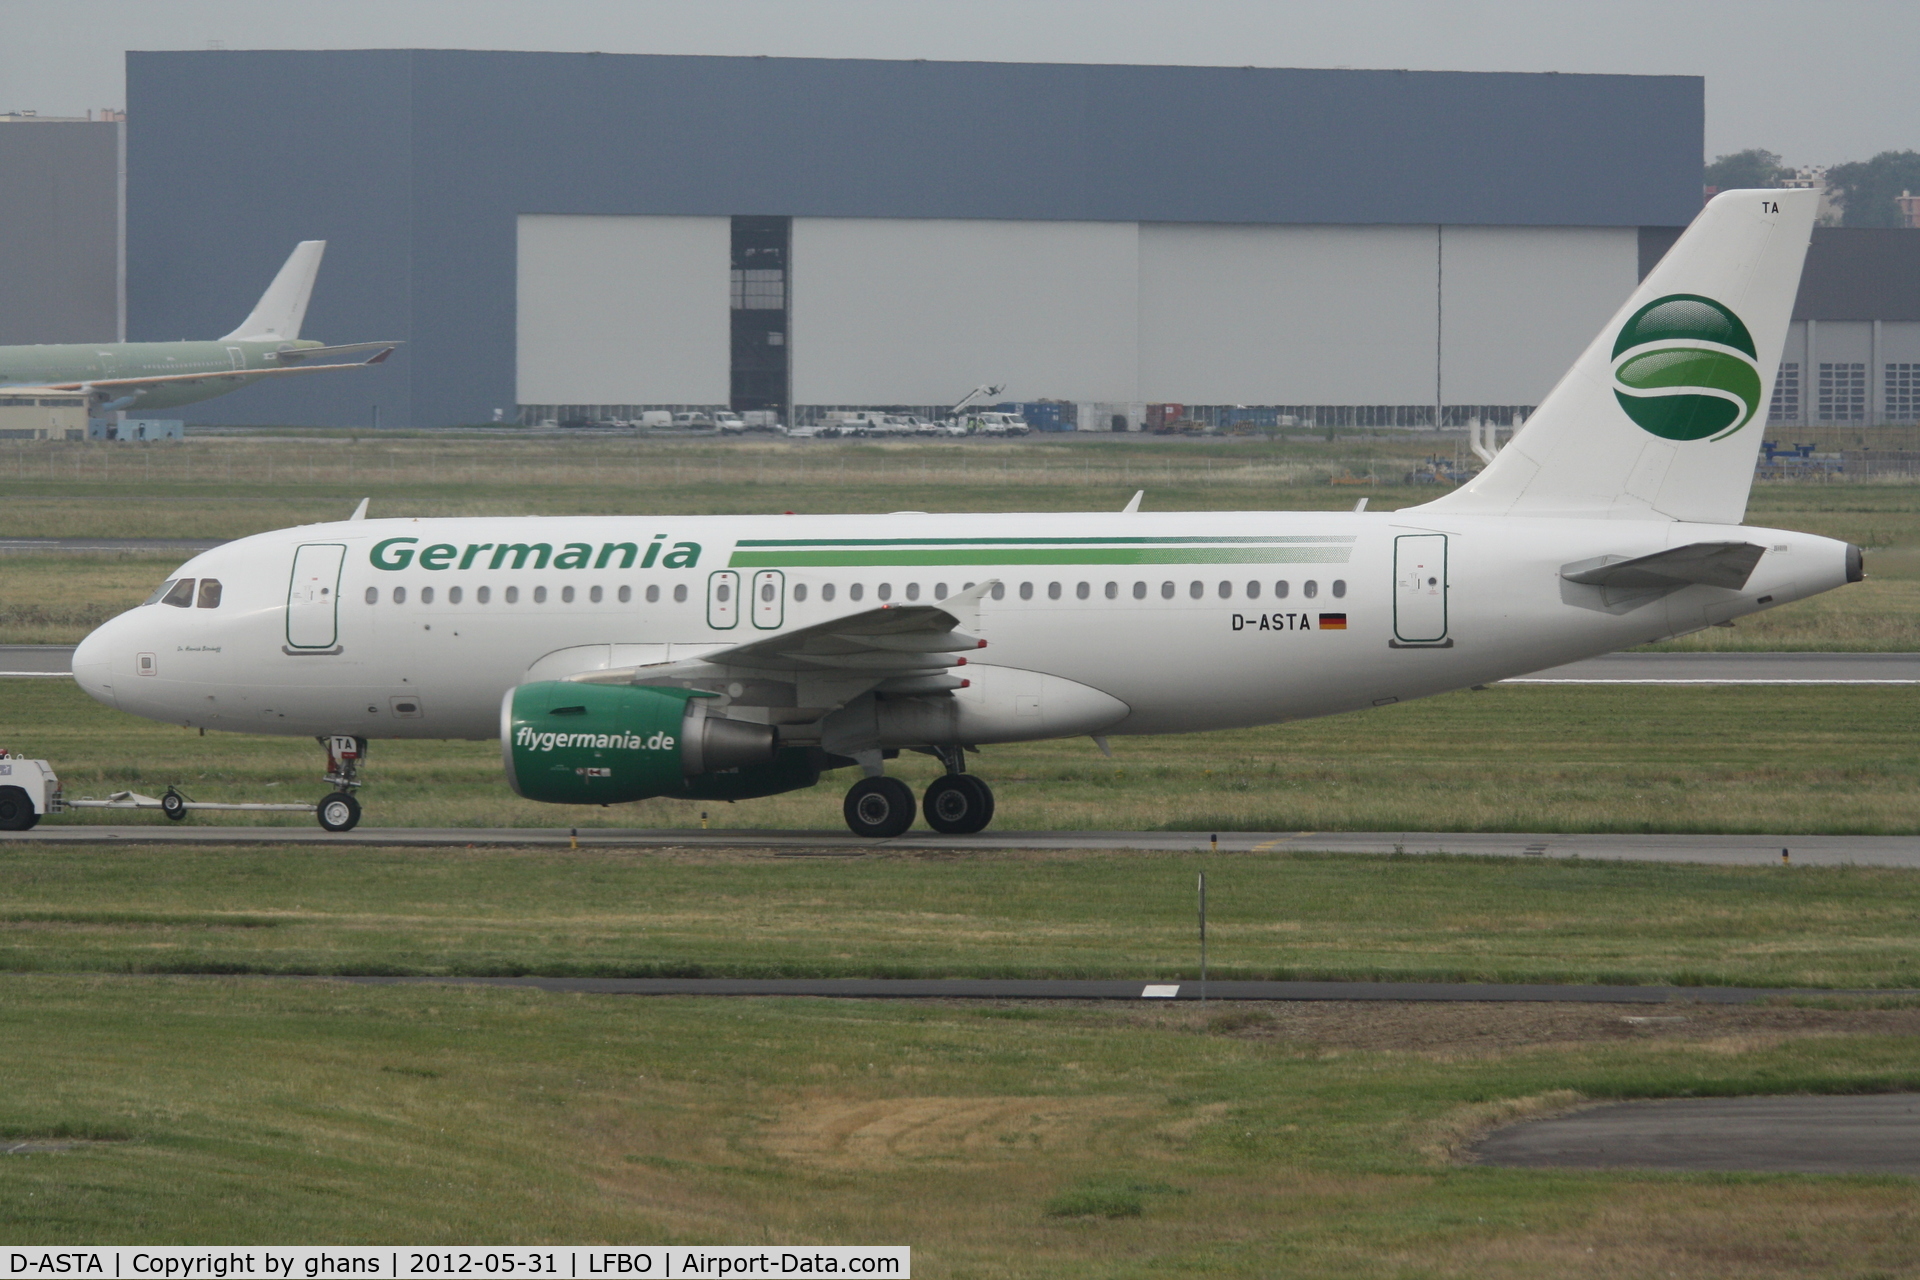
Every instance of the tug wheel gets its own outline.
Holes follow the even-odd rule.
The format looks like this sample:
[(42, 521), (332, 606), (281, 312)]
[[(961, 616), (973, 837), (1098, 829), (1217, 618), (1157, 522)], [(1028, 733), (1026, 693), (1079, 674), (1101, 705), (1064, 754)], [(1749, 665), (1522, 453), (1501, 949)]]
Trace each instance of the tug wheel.
[(0, 787), (0, 830), (23, 831), (30, 829), (38, 822), (40, 816), (35, 810), (29, 795), (23, 788), (12, 786)]

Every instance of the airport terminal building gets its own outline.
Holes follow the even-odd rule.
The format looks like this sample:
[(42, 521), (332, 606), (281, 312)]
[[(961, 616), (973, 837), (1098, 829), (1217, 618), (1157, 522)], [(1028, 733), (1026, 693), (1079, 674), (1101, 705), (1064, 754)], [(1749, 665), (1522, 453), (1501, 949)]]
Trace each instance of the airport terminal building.
[(1080, 428), (1140, 427), (1147, 404), (1285, 409), (1320, 420), (1409, 424), (1537, 401), (1699, 206), (1704, 84), (1698, 78), (908, 62), (432, 51), (191, 52), (128, 55), (126, 291), (131, 340), (225, 332), (300, 238), (330, 242), (305, 332), (329, 341), (405, 340), (384, 369), (249, 390), (196, 411), (204, 420), (333, 422), (433, 425), (519, 417), (568, 419), (642, 407), (778, 408), (804, 417), (832, 407), (945, 406), (980, 383), (1002, 384), (1005, 401), (1056, 401)]

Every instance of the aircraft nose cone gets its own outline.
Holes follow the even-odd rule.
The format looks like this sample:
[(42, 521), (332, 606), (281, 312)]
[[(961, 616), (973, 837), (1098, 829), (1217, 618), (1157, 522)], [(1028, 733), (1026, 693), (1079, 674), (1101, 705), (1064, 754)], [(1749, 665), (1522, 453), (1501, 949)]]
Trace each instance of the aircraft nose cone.
[(108, 636), (110, 624), (96, 629), (76, 647), (71, 661), (75, 679), (79, 686), (92, 697), (110, 706), (117, 706), (113, 686), (112, 642)]

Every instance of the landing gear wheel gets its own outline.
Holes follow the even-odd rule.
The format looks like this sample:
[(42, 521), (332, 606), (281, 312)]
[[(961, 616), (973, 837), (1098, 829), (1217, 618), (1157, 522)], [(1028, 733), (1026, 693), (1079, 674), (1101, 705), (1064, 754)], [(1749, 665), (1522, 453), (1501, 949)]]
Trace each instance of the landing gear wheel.
[(32, 828), (38, 821), (40, 816), (35, 810), (30, 796), (23, 788), (12, 786), (0, 787), (0, 830), (13, 831), (24, 831)]
[(994, 807), (992, 792), (984, 782), (968, 774), (947, 774), (929, 784), (924, 796), (923, 811), (928, 825), (942, 834), (974, 834), (984, 829), (991, 820)]
[(357, 825), (361, 815), (361, 807), (352, 793), (343, 791), (330, 794), (317, 807), (317, 816), (319, 824), (323, 829), (334, 832), (347, 832)]
[(897, 778), (883, 777), (863, 778), (849, 789), (843, 807), (846, 822), (854, 834), (869, 838), (890, 838), (903, 834), (913, 825), (916, 807), (911, 789)]
[(173, 821), (184, 820), (188, 812), (185, 799), (177, 791), (170, 787), (161, 798), (160, 807), (165, 817)]

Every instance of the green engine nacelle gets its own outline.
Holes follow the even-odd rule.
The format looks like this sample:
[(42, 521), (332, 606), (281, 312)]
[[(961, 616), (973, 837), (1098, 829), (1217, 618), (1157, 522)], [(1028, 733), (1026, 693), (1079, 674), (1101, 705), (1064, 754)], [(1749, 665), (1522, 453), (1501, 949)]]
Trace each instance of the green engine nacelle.
[(502, 753), (509, 784), (518, 795), (538, 801), (569, 804), (611, 804), (662, 796), (740, 800), (814, 785), (819, 774), (804, 749), (781, 750), (774, 727), (710, 715), (711, 694), (672, 688), (541, 682), (516, 687), (502, 700)]

